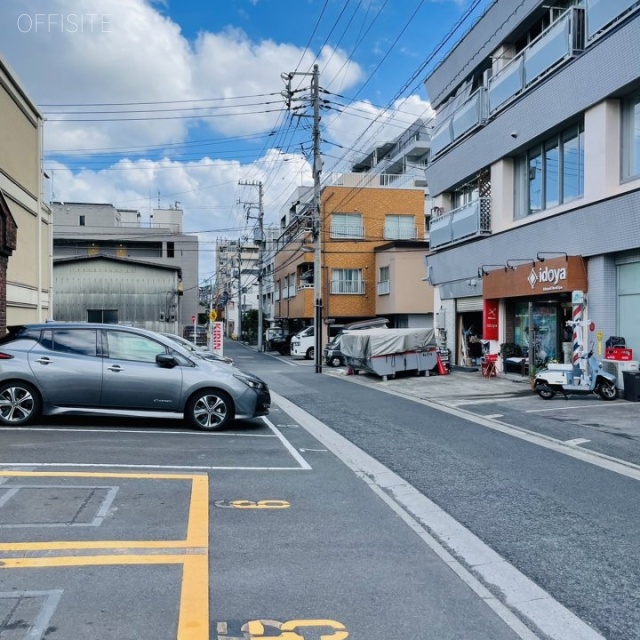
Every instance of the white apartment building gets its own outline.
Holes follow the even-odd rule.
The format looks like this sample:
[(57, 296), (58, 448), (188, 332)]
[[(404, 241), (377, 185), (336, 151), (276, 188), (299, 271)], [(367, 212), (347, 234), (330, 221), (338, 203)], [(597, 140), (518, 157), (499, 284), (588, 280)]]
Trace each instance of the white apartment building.
[(505, 342), (535, 348), (537, 359), (567, 360), (567, 325), (583, 293), (583, 312), (594, 324), (587, 337), (598, 351), (609, 336), (623, 336), (637, 359), (640, 354), (640, 95), (640, 3), (636, 0), (578, 1), (496, 0), (424, 82), (436, 115), (432, 139), (432, 156), (425, 173), (433, 200), (429, 255), (425, 258), (427, 277), (436, 287), (437, 323), (459, 363), (465, 352), (465, 339), (474, 333), (489, 343), (492, 354)]

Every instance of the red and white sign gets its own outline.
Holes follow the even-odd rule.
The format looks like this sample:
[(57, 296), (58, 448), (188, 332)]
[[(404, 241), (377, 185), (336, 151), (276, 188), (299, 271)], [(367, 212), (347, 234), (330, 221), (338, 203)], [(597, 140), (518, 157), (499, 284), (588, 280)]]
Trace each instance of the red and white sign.
[(212, 350), (216, 353), (222, 356), (223, 354), (223, 322), (214, 322), (212, 330)]
[(196, 325), (196, 316), (194, 315), (192, 315), (192, 324)]
[(485, 299), (484, 301), (483, 324), (483, 332), (482, 336), (483, 340), (499, 340), (499, 301), (495, 299)]

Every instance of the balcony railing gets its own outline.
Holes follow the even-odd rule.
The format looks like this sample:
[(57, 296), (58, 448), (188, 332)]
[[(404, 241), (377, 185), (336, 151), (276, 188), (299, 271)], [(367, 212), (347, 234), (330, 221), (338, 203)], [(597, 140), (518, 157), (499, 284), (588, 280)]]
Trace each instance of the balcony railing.
[(432, 156), (436, 156), (447, 147), (470, 131), (486, 122), (487, 112), (486, 89), (481, 88), (476, 91), (448, 117), (443, 122), (436, 124), (431, 141)]
[(491, 203), (490, 198), (479, 198), (452, 211), (432, 216), (430, 226), (430, 249), (441, 247), (463, 240), (491, 233)]
[(417, 226), (409, 227), (385, 226), (384, 231), (384, 240), (415, 240), (418, 236)]
[(342, 280), (340, 281), (331, 281), (330, 293), (335, 294), (350, 294), (361, 295), (365, 293), (365, 282), (358, 280)]
[(381, 281), (377, 283), (377, 291), (378, 295), (385, 295), (390, 293), (390, 282), (391, 281), (387, 280), (385, 281)]
[(630, 14), (631, 12), (640, 10), (640, 0), (585, 0), (586, 8), (586, 37), (588, 42), (603, 34), (620, 20)]
[(364, 226), (361, 224), (331, 224), (331, 239), (364, 239)]
[[(550, 70), (568, 60), (584, 49), (585, 44), (584, 31), (584, 9), (573, 7), (567, 11), (506, 65), (503, 69), (490, 78), (488, 90), (488, 102), (490, 114), (505, 106), (519, 94), (547, 74)], [(607, 1), (599, 4), (607, 5)]]
[(332, 173), (327, 176), (323, 182), (323, 186), (341, 186), (359, 188), (414, 188), (414, 177), (410, 175), (402, 174), (347, 173)]

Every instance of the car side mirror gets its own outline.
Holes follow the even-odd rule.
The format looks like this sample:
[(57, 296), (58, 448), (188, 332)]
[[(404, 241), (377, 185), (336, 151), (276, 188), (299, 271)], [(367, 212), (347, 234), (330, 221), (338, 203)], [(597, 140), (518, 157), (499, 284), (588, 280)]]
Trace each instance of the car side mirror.
[(178, 364), (176, 359), (173, 355), (165, 353), (161, 353), (156, 355), (156, 362), (160, 367), (169, 368), (173, 368)]

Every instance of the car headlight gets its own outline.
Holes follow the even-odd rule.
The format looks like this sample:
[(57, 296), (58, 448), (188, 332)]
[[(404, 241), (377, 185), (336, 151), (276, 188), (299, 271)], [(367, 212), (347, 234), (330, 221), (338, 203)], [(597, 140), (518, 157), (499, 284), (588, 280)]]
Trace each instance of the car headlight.
[(267, 391), (267, 385), (262, 381), (258, 379), (249, 376), (234, 374), (234, 377), (241, 381), (248, 386), (253, 389), (257, 391)]

